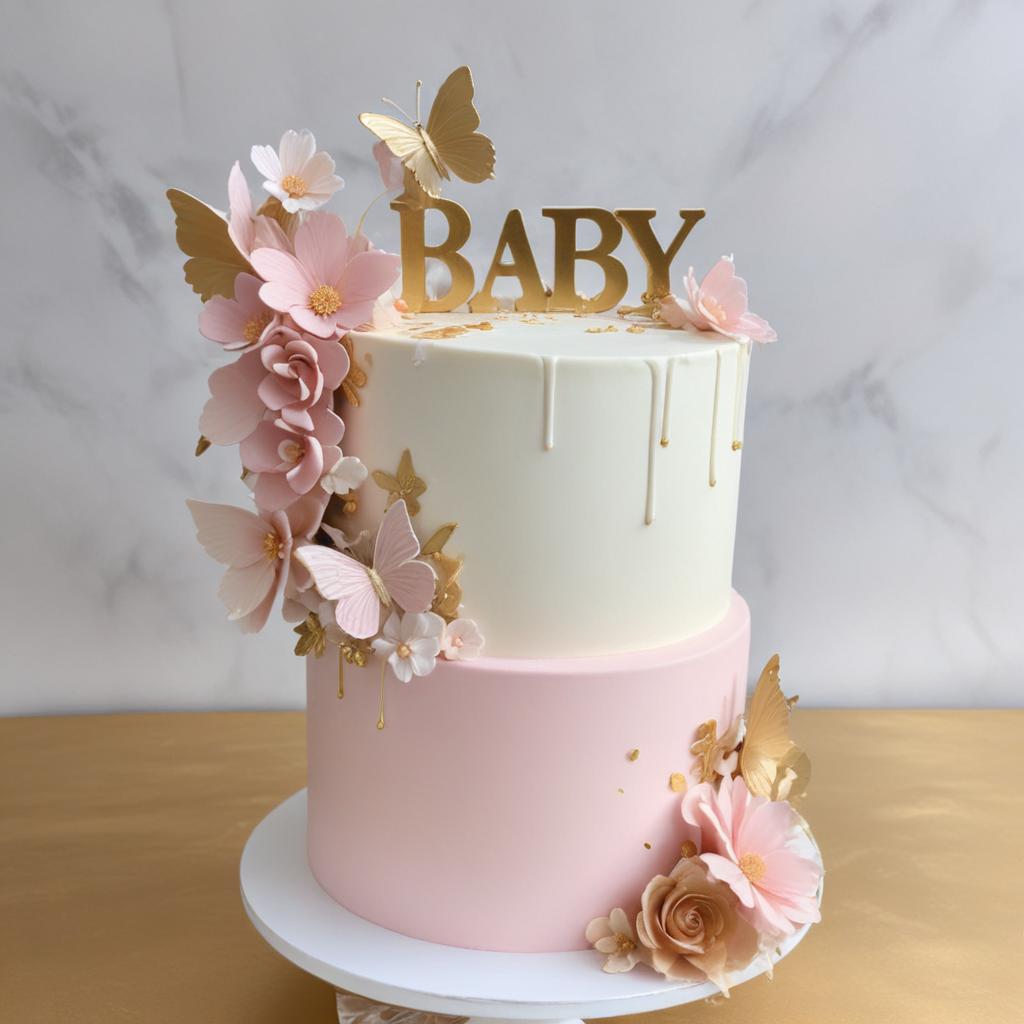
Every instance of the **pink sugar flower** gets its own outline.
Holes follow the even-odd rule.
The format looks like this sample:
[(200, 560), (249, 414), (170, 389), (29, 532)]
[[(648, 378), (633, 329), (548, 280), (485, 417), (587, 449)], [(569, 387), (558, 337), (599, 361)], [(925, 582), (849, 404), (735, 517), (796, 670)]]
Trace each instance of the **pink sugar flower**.
[(344, 186), (344, 181), (334, 173), (335, 161), (324, 151), (317, 152), (315, 138), (311, 132), (288, 130), (283, 134), (277, 152), (270, 146), (252, 146), (251, 160), (266, 179), (263, 184), (266, 191), (280, 200), (285, 210), (291, 213), (314, 210), (329, 200), (333, 193)]
[[(187, 502), (196, 526), (198, 539), (211, 558), (227, 567), (218, 594), (228, 610), (230, 619), (238, 622), (243, 632), (257, 632), (262, 629), (278, 596), (284, 592), (292, 572), (292, 551), (297, 542), (309, 543), (323, 516), (324, 504), (314, 497), (292, 504), (288, 511), (276, 511), (269, 515), (259, 514), (240, 508), (191, 500)], [(300, 566), (295, 566), (301, 573), (306, 571)]]
[(662, 319), (672, 327), (681, 328), (689, 326), (701, 331), (712, 331), (735, 340), (747, 339), (765, 343), (777, 340), (777, 334), (766, 321), (749, 311), (746, 281), (736, 275), (732, 257), (722, 257), (708, 273), (698, 287), (692, 266), (686, 278), (687, 299), (682, 299), (670, 294), (662, 300), (660, 311)]
[(280, 420), (265, 419), (241, 442), (240, 451), (243, 467), (258, 474), (254, 489), (255, 500), (259, 509), (270, 512), (286, 508), (315, 487), (322, 496), (326, 493), (318, 485), (326, 469), (334, 466), (341, 457), (341, 450), (337, 445), (344, 432), (343, 422), (329, 409), (330, 393), (326, 393), (320, 402), (309, 410), (313, 432), (303, 433), (290, 429)]
[(259, 291), (261, 299), (275, 310), (289, 314), (300, 328), (320, 338), (327, 338), (359, 326), (371, 318), (376, 299), (391, 287), (399, 273), (400, 257), (370, 248), (357, 252), (358, 241), (349, 239), (343, 221), (330, 213), (318, 212), (309, 215), (295, 233), (295, 255), (269, 248), (255, 249), (250, 258), (254, 267), (266, 282)]
[(257, 390), (267, 374), (257, 352), (247, 352), (233, 362), (214, 371), (209, 378), (210, 397), (205, 406), (199, 422), (200, 432), (211, 442), (218, 445), (230, 445), (239, 443), (251, 434), (266, 416), (267, 409)]
[(743, 779), (726, 775), (717, 790), (709, 783), (703, 783), (689, 790), (683, 798), (681, 815), (686, 823), (700, 830), (701, 857), (711, 875), (728, 885), (740, 900), (742, 913), (758, 930), (780, 936), (792, 934), (798, 925), (820, 921), (817, 896), (821, 875), (819, 863), (800, 856), (792, 847), (800, 828), (796, 814), (788, 803), (750, 794)]
[(394, 191), (402, 188), (404, 181), (404, 166), (399, 158), (395, 156), (385, 142), (379, 141), (373, 147), (373, 155), (377, 163), (382, 183), (386, 191)]
[(228, 187), (229, 205), (228, 227), (229, 235), (238, 250), (248, 259), (254, 248), (267, 247), (292, 252), (292, 242), (282, 227), (274, 218), (254, 213), (253, 203), (245, 177), (236, 161), (229, 175)]
[(230, 299), (220, 296), (213, 296), (204, 304), (199, 316), (199, 330), (204, 337), (221, 345), (228, 351), (246, 350), (258, 347), (263, 344), (270, 332), (281, 324), (281, 316), (265, 304), (259, 297), (262, 280), (248, 273), (239, 273), (235, 280), (234, 298)]
[(289, 427), (309, 433), (315, 429), (309, 410), (318, 403), (325, 392), (333, 392), (341, 383), (349, 371), (350, 361), (347, 351), (341, 343), (334, 339), (322, 339), (307, 335), (302, 337), (290, 332), (291, 338), (280, 332), (275, 340), (264, 345), (259, 354), (264, 368), (268, 371), (258, 388), (258, 395), (268, 409), (279, 412), (281, 420)]

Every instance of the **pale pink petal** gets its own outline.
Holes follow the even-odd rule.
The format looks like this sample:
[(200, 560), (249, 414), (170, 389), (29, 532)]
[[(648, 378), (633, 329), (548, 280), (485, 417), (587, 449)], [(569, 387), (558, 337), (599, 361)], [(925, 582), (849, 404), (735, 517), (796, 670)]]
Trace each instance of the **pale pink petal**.
[(268, 619), (276, 598), (275, 590), (271, 589), (261, 604), (249, 614), (237, 620), (241, 632), (247, 634), (256, 633), (262, 630)]
[(197, 538), (209, 556), (223, 565), (242, 567), (252, 564), (265, 557), (264, 540), (269, 530), (269, 524), (253, 512), (237, 507), (191, 500), (186, 503), (192, 515), (197, 531)]
[(387, 590), (393, 599), (404, 611), (413, 613), (426, 612), (433, 600), (435, 584), (435, 575), (430, 565), (425, 562), (412, 560), (380, 574)]
[[(412, 527), (405, 500), (401, 499), (392, 504), (383, 517), (375, 542), (373, 561), (375, 570), (383, 577), (391, 573), (401, 565), (419, 554), (420, 546)], [(405, 611), (414, 610), (403, 606)]]
[(267, 179), (278, 182), (283, 175), (280, 161), (277, 153), (273, 147), (268, 145), (253, 145), (250, 155), (255, 168)]
[(269, 248), (287, 252), (293, 252), (293, 244), (280, 224), (273, 218), (264, 215), (256, 216), (255, 223), (253, 248)]
[(299, 260), (289, 253), (270, 248), (258, 248), (251, 253), (250, 261), (257, 272), (266, 282), (260, 290), (260, 297), (267, 305), (286, 313), (292, 305), (305, 305), (316, 286)]
[(308, 294), (301, 302), (291, 307), (289, 311), (296, 324), (303, 330), (320, 338), (329, 338), (336, 334), (336, 322), (334, 317), (322, 317), (313, 312), (308, 305)]
[(327, 212), (316, 212), (310, 214), (297, 231), (295, 237), (295, 254), (305, 267), (310, 278), (316, 286), (325, 284), (334, 285), (340, 281), (348, 259), (348, 237), (343, 221), (335, 215)]
[(260, 383), (258, 387), (258, 395), (261, 401), (269, 410), (279, 410), (294, 401), (295, 397), (284, 382), (274, 374), (267, 374)]
[(751, 908), (755, 904), (754, 889), (749, 880), (732, 860), (715, 854), (705, 853), (700, 856), (711, 875), (730, 886), (744, 905)]
[(689, 305), (672, 294), (668, 294), (662, 299), (660, 309), (661, 318), (671, 327), (681, 329), (691, 324), (692, 317)]
[(234, 298), (244, 312), (251, 317), (265, 311), (267, 307), (258, 296), (263, 283), (259, 278), (254, 275), (246, 273), (241, 273), (236, 277), (234, 289)]
[(280, 473), (267, 472), (258, 474), (253, 492), (258, 509), (268, 513), (286, 509), (300, 497), (290, 486), (284, 474)]
[(285, 466), (279, 453), (279, 445), (290, 436), (284, 431), (269, 420), (262, 420), (252, 433), (240, 443), (240, 455), (243, 466), (251, 471), (263, 474), (279, 472)]
[(309, 130), (298, 132), (294, 130), (286, 130), (282, 136), (279, 147), (282, 176), (293, 174), (301, 176), (306, 164), (316, 151), (315, 138)]
[(237, 160), (233, 166), (228, 180), (229, 216), (229, 236), (242, 254), (247, 257), (254, 246), (254, 231), (252, 201), (248, 185)]
[(767, 321), (749, 311), (737, 320), (736, 330), (756, 342), (768, 343), (776, 341), (778, 336), (776, 332)]
[(344, 268), (340, 289), (346, 304), (355, 303), (372, 302), (389, 289), (396, 281), (401, 267), (401, 256), (377, 250), (371, 250), (354, 256)]
[(245, 567), (230, 567), (225, 573), (217, 594), (229, 612), (229, 618), (233, 620), (241, 618), (253, 611), (264, 599), (273, 586), (278, 563), (278, 559), (271, 560), (265, 557)]
[(235, 444), (245, 440), (257, 429), (265, 413), (265, 408), (257, 390), (263, 371), (256, 353), (246, 353), (234, 363), (214, 371), (209, 380), (211, 396), (205, 406), (199, 422), (200, 432), (212, 442), (219, 445)]
[(325, 386), (330, 390), (336, 390), (349, 372), (350, 366), (350, 359), (344, 346), (336, 339), (331, 338), (326, 340), (317, 339), (311, 342), (317, 353), (317, 361), (323, 376)]
[(304, 497), (288, 508), (287, 516), (293, 537), (300, 538), (312, 539), (321, 522), (328, 497), (325, 493), (322, 498), (314, 494), (313, 496)]
[(378, 165), (382, 183), (385, 190), (392, 191), (402, 188), (404, 180), (404, 167), (400, 160), (393, 154), (385, 142), (379, 141), (373, 146), (373, 155)]
[[(314, 436), (307, 436), (304, 441), (305, 449), (304, 455), (294, 467), (287, 472), (286, 476), (289, 484), (297, 495), (305, 495), (318, 484), (323, 472), (325, 457), (325, 450)], [(340, 450), (336, 449), (327, 455), (335, 460), (340, 456)]]
[[(246, 314), (237, 301), (221, 296), (213, 296), (203, 306), (200, 312), (198, 324), (200, 333), (207, 339), (227, 347), (247, 344), (244, 337), (245, 328), (250, 318)], [(236, 280), (236, 296), (239, 279), (247, 275), (240, 274)]]
[(345, 426), (342, 420), (330, 407), (330, 395), (325, 395), (323, 399), (315, 406), (309, 410), (313, 423), (312, 432), (323, 445), (336, 445), (343, 439)]

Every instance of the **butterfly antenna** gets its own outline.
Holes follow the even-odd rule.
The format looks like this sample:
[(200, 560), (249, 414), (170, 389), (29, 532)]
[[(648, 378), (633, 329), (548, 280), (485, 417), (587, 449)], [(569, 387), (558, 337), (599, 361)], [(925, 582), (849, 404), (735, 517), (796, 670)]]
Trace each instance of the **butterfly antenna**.
[(386, 97), (382, 97), (382, 102), (393, 107), (395, 109), (405, 117), (407, 121), (412, 122), (412, 119), (397, 103)]
[(417, 124), (421, 123), (421, 99), (422, 81), (417, 79), (416, 86), (416, 122)]

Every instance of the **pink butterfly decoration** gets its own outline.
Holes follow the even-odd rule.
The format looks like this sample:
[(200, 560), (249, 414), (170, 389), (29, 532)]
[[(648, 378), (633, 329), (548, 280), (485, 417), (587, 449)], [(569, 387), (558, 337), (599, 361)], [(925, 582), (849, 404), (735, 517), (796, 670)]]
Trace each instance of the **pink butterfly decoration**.
[(336, 601), (336, 622), (352, 638), (366, 639), (379, 633), (382, 617), (396, 604), (405, 612), (419, 613), (429, 609), (434, 596), (435, 574), (427, 563), (416, 560), (420, 550), (404, 500), (399, 500), (388, 509), (380, 525), (375, 544), (372, 568), (341, 552), (321, 545), (309, 545), (295, 551), (295, 556), (311, 573), (318, 591), (325, 599)]

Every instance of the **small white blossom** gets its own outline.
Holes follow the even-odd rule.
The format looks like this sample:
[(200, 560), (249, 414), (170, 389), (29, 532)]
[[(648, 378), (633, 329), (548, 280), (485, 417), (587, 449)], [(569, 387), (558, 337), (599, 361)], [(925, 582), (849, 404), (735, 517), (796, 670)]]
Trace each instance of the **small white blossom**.
[(484, 638), (475, 622), (467, 618), (457, 618), (447, 626), (441, 645), (441, 652), (446, 660), (471, 660), (479, 657), (484, 643)]
[(385, 623), (381, 637), (373, 641), (374, 651), (385, 658), (399, 681), (407, 683), (415, 676), (426, 676), (434, 669), (445, 627), (444, 620), (434, 612), (407, 613), (400, 617), (394, 611)]

